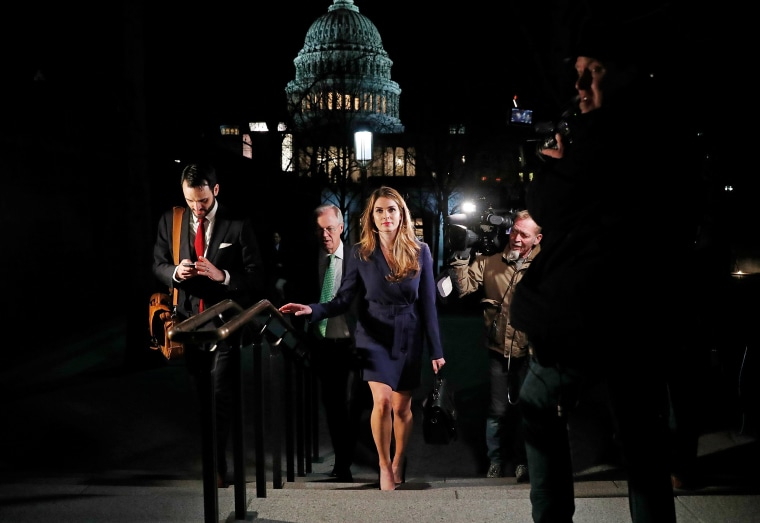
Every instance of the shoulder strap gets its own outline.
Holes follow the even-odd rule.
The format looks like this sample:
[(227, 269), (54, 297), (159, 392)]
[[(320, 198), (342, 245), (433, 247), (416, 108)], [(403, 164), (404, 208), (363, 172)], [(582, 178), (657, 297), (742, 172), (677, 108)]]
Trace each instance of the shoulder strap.
[[(182, 218), (184, 211), (184, 207), (178, 206), (174, 206), (173, 223), (173, 247), (174, 261), (175, 265), (179, 265), (180, 253), (179, 255), (180, 245), (180, 241)], [(176, 306), (178, 299), (178, 290), (175, 286), (173, 290), (173, 305)]]

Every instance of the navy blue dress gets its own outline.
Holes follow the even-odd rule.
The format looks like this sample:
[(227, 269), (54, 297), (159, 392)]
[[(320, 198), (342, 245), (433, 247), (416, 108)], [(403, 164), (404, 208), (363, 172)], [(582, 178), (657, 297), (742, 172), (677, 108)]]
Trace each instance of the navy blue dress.
[(347, 260), (340, 288), (333, 300), (327, 303), (312, 303), (312, 322), (344, 313), (348, 310), (355, 296), (359, 293), (358, 317), (355, 338), (357, 350), (363, 361), (363, 380), (386, 383), (395, 391), (412, 390), (420, 385), (423, 347), (427, 346), (431, 360), (444, 357), (440, 336), (436, 303), (436, 291), (431, 252), (427, 244), (420, 242), (420, 273), (399, 283), (391, 283), (384, 278), (391, 271), (378, 245), (367, 261), (362, 261), (358, 252), (358, 245), (353, 246)]

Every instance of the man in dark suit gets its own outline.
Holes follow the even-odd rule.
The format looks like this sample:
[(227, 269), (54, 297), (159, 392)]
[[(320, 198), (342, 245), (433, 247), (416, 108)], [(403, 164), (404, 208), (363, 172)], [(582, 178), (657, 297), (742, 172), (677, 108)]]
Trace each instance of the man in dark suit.
[[(160, 218), (154, 250), (153, 273), (161, 283), (178, 289), (177, 316), (182, 321), (223, 300), (230, 299), (243, 308), (249, 307), (265, 296), (266, 281), (259, 247), (252, 225), (248, 219), (235, 216), (217, 201), (219, 185), (214, 167), (203, 163), (192, 163), (182, 170), (181, 187), (190, 212), (185, 212), (182, 220), (180, 246), (180, 264), (175, 266), (172, 245), (173, 211), (169, 210)], [(236, 344), (228, 338), (214, 347), (202, 346), (189, 348), (185, 352), (187, 367), (198, 385), (212, 373), (215, 393), (216, 431), (218, 486), (226, 486), (226, 451), (235, 400), (234, 395), (235, 372), (239, 372), (239, 354), (235, 353)], [(198, 387), (201, 394), (204, 388)]]
[[(363, 382), (354, 344), (355, 314), (346, 314), (327, 319), (323, 325), (312, 323), (307, 328), (311, 342), (312, 359), (321, 387), (322, 402), (336, 461), (330, 475), (338, 481), (353, 482), (350, 468), (353, 462), (358, 437), (360, 419), (363, 406), (369, 395), (367, 384)], [(344, 229), (344, 222), (341, 210), (333, 204), (322, 204), (314, 212), (317, 239), (320, 247), (314, 270), (304, 271), (308, 280), (297, 286), (298, 298), (307, 301), (319, 301), (330, 256), (334, 257), (332, 288), (325, 300), (332, 299), (340, 285), (348, 249), (344, 249), (344, 245), (341, 239)]]

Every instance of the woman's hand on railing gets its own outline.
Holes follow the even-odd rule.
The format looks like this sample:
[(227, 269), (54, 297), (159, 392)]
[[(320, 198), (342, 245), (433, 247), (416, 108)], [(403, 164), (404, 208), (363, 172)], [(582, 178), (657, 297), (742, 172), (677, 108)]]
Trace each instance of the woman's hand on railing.
[(285, 314), (289, 314), (293, 313), (296, 316), (309, 315), (312, 313), (312, 309), (307, 305), (300, 304), (296, 303), (288, 303), (278, 308), (279, 312)]

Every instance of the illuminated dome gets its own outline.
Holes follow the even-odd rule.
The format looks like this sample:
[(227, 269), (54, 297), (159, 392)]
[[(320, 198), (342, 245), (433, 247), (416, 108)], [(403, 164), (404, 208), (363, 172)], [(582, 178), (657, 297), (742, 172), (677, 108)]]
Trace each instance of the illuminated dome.
[(303, 49), (299, 52), (299, 56), (314, 52), (337, 51), (351, 49), (377, 53), (387, 57), (387, 53), (384, 51), (380, 35), (374, 24), (367, 18), (359, 13), (358, 7), (354, 5), (353, 0), (335, 0), (333, 5), (329, 7), (327, 14), (323, 15), (313, 23), (307, 33)]
[(401, 90), (396, 82), (391, 80), (391, 67), (393, 63), (384, 49), (380, 35), (374, 24), (362, 14), (352, 0), (334, 0), (327, 13), (318, 18), (307, 31), (304, 44), (294, 61), (297, 76), (286, 86), (289, 108), (299, 128), (349, 124), (353, 128), (363, 128), (382, 133), (396, 133), (403, 132), (398, 109)]

